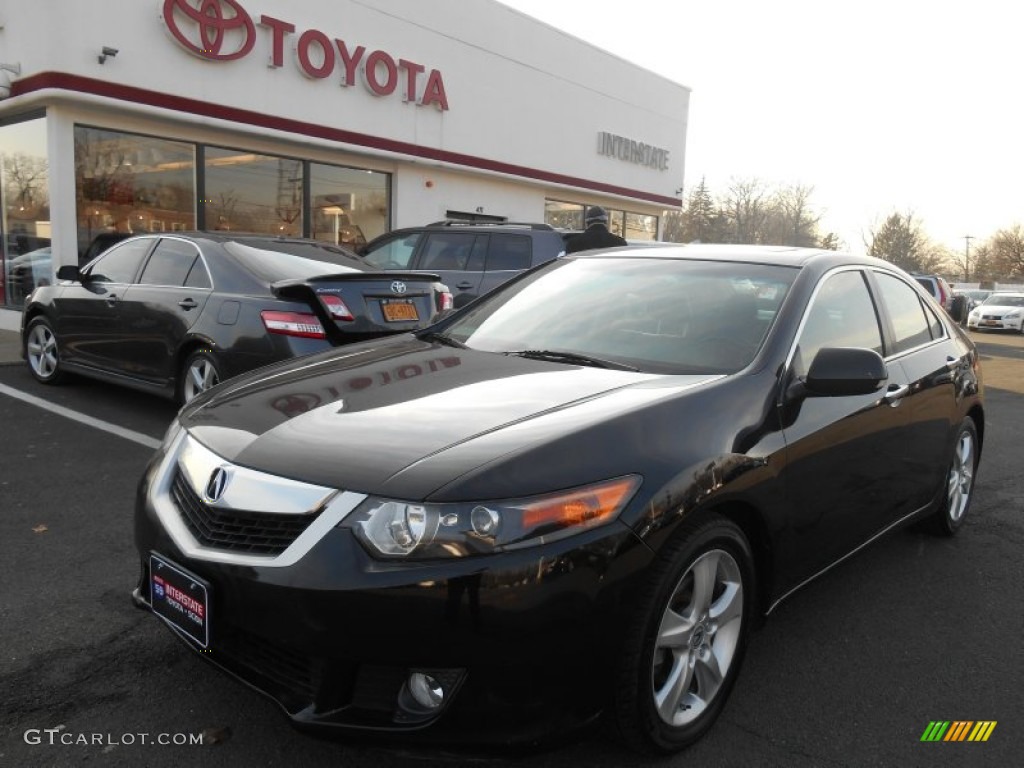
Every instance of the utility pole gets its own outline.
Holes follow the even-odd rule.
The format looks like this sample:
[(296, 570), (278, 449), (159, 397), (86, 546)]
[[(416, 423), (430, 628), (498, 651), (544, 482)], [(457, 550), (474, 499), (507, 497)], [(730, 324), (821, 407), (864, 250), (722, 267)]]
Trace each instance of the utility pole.
[(975, 237), (970, 235), (964, 235), (965, 243), (964, 279), (966, 282), (970, 281), (970, 241)]

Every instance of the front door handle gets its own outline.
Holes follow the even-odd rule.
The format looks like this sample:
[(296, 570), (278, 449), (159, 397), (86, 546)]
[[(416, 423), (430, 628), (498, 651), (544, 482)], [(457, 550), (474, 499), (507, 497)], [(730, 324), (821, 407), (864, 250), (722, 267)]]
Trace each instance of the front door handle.
[(111, 294), (105, 298), (105, 303), (110, 307), (115, 307), (119, 300), (117, 295)]
[(890, 384), (882, 399), (892, 407), (898, 406), (903, 398), (910, 393), (911, 389), (910, 384)]
[(178, 306), (182, 308), (187, 311), (195, 308), (199, 305), (196, 301), (190, 298), (186, 298), (178, 302)]
[(947, 356), (945, 366), (950, 371), (954, 371), (959, 367), (961, 363), (961, 359), (951, 356)]

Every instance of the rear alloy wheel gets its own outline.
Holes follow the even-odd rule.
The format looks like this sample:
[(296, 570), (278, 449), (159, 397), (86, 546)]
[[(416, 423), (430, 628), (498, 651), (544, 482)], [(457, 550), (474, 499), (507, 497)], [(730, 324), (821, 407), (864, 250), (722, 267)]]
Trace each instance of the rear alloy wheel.
[(646, 753), (665, 754), (680, 750), (700, 738), (709, 729), (722, 710), (736, 678), (744, 652), (752, 618), (754, 594), (752, 556), (743, 532), (730, 521), (716, 517), (686, 524), (662, 552), (634, 624), (627, 636), (615, 699), (615, 714), (620, 733), (629, 745)]
[(211, 351), (203, 349), (193, 352), (188, 356), (183, 366), (178, 385), (178, 399), (181, 404), (187, 403), (220, 382), (221, 378), (219, 367)]
[(61, 367), (60, 356), (57, 338), (48, 320), (42, 317), (38, 317), (29, 324), (25, 345), (26, 357), (31, 373), (37, 381), (48, 384), (55, 384), (63, 378), (64, 373)]
[(953, 535), (962, 524), (969, 509), (973, 494), (974, 480), (980, 456), (977, 430), (973, 420), (968, 417), (963, 420), (959, 428), (949, 469), (947, 475), (945, 496), (934, 518), (938, 530), (945, 535)]

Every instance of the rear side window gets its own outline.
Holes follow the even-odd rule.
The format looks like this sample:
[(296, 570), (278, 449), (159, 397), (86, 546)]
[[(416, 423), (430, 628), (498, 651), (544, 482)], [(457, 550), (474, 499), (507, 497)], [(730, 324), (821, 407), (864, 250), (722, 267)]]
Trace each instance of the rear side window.
[(491, 234), (486, 266), (487, 272), (502, 271), (519, 271), (527, 269), (531, 262), (531, 241), (528, 236), (507, 234)]
[(367, 262), (382, 269), (401, 269), (408, 268), (417, 244), (421, 236), (419, 232), (390, 239), (376, 246), (372, 250), (365, 253), (364, 257)]
[(139, 280), (139, 284), (171, 286), (184, 286), (187, 277), (198, 256), (198, 250), (191, 244), (181, 240), (163, 238), (158, 244), (148, 261)]
[(90, 279), (95, 282), (128, 284), (133, 282), (143, 259), (154, 241), (150, 237), (126, 242), (107, 251), (99, 260), (94, 263), (89, 271)]
[(467, 233), (443, 232), (430, 234), (424, 247), (418, 265), (418, 269), (429, 270), (453, 270), (466, 271), (477, 235)]
[(884, 301), (892, 321), (895, 338), (894, 352), (902, 352), (929, 342), (933, 337), (924, 308), (916, 291), (910, 286), (895, 277), (886, 274), (876, 273), (876, 278)]

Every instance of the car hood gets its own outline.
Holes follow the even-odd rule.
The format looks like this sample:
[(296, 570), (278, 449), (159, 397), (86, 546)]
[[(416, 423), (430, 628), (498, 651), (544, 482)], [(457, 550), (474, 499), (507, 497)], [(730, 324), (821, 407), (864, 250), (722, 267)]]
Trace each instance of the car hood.
[[(671, 396), (720, 376), (665, 376), (553, 363), (427, 343), (412, 337), (394, 337), (292, 361), (236, 379), (181, 411), (180, 420), (197, 440), (232, 463), (321, 485), (369, 493), (398, 492), (423, 496), (481, 465), (505, 455), (563, 438), (609, 417)], [(393, 478), (415, 469), (416, 483), (389, 483)]]
[(977, 306), (973, 311), (984, 313), (1005, 313), (1014, 310), (1019, 310), (1024, 309), (1020, 306), (997, 304), (983, 304)]

